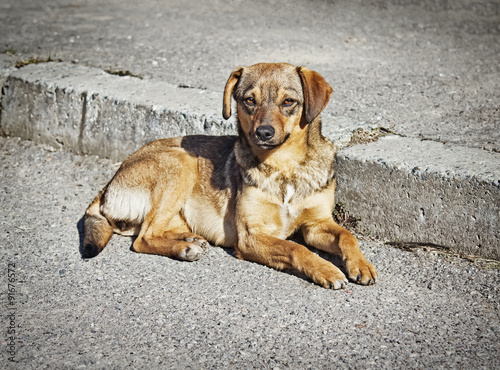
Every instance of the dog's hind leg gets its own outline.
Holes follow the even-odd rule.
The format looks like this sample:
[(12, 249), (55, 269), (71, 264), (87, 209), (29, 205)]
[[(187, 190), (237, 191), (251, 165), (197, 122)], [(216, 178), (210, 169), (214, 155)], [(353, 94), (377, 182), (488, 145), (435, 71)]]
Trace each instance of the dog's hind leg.
[(209, 244), (205, 239), (198, 235), (192, 233), (190, 229), (180, 214), (176, 214), (169, 220), (162, 214), (155, 217), (146, 229), (142, 229), (132, 248), (135, 252), (156, 254), (186, 261), (194, 261), (199, 259)]
[(142, 232), (133, 244), (133, 250), (139, 253), (145, 253), (161, 255), (182, 260), (191, 261), (199, 259), (209, 244), (205, 239), (198, 235), (192, 233), (180, 214), (176, 214), (166, 225), (167, 229), (163, 228), (164, 220), (154, 220), (144, 232)]
[(209, 244), (203, 237), (194, 234), (182, 215), (182, 209), (188, 199), (191, 195), (197, 179), (197, 172), (196, 167), (190, 168), (188, 161), (184, 161), (178, 168), (178, 176), (171, 176), (162, 183), (168, 183), (167, 187), (155, 189), (152, 202), (153, 206), (146, 216), (138, 236), (133, 245), (133, 250), (139, 253), (145, 253), (161, 255), (182, 260), (193, 261), (199, 259)]
[(85, 212), (84, 221), (84, 233), (82, 255), (83, 258), (91, 258), (97, 256), (102, 251), (109, 241), (113, 233), (113, 229), (107, 220), (100, 212), (101, 195), (98, 195)]

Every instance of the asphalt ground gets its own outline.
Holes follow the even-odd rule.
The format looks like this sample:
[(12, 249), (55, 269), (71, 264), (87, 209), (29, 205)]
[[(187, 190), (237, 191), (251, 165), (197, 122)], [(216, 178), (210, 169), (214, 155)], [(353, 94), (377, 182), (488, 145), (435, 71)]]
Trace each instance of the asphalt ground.
[(299, 368), (493, 368), (500, 366), (500, 272), (498, 265), (479, 260), (474, 263), (455, 256), (420, 249), (410, 252), (369, 240), (361, 240), (361, 247), (365, 255), (379, 270), (379, 281), (375, 286), (365, 287), (350, 283), (345, 290), (335, 291), (318, 287), (303, 277), (235, 258), (230, 249), (211, 247), (199, 261), (188, 263), (152, 255), (136, 254), (130, 250), (132, 239), (115, 235), (106, 249), (96, 258), (84, 261), (80, 255), (80, 220), (87, 205), (117, 169), (117, 163), (93, 156), (80, 156), (12, 138), (0, 138), (1, 213), (0, 224), (1, 303), (2, 309), (0, 356), (2, 367), (10, 369), (73, 368), (270, 368), (274, 369)]

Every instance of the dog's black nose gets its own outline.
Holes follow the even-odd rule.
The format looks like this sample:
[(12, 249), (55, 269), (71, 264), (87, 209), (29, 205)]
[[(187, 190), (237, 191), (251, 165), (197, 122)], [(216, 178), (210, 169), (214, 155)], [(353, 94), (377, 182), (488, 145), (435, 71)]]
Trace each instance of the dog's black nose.
[(268, 141), (274, 137), (275, 131), (273, 127), (271, 126), (261, 126), (257, 128), (256, 133), (257, 138), (261, 141)]

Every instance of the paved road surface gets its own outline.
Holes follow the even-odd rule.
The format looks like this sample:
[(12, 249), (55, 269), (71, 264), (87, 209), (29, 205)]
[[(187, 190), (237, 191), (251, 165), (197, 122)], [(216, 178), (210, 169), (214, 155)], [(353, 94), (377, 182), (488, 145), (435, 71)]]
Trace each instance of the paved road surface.
[[(500, 366), (500, 269), (479, 268), (464, 260), (425, 252), (411, 253), (368, 241), (362, 241), (361, 246), (366, 256), (379, 270), (380, 282), (369, 288), (350, 283), (346, 290), (334, 291), (321, 288), (301, 277), (236, 259), (229, 250), (213, 247), (199, 261), (188, 263), (157, 256), (136, 254), (130, 251), (131, 238), (115, 236), (108, 247), (95, 259), (85, 261), (80, 258), (77, 223), (87, 205), (116, 169), (116, 165), (107, 160), (47, 150), (28, 141), (0, 138), (0, 205), (0, 252), (2, 307), (0, 358), (3, 367), (18, 369), (63, 368), (326, 368), (494, 368)], [(11, 322), (15, 328), (14, 363), (9, 361), (9, 338), (6, 334)], [(7, 299), (8, 266), (15, 272), (14, 292)]]

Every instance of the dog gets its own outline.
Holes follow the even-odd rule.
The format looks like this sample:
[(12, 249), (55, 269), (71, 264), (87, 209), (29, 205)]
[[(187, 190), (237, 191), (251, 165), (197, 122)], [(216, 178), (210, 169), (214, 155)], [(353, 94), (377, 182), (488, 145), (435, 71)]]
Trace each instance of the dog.
[(319, 256), (303, 245), (286, 239), (299, 231), (305, 244), (341, 257), (349, 280), (365, 285), (375, 284), (378, 273), (362, 254), (357, 240), (349, 231), (335, 223), (332, 216), (336, 183), (334, 175), (335, 145), (321, 134), (321, 113), (329, 101), (332, 89), (321, 75), (305, 67), (298, 67), (285, 63), (261, 63), (235, 69), (226, 82), (223, 99), (223, 117), (228, 120), (232, 111), (232, 97), (236, 102), (238, 136), (209, 136), (197, 135), (157, 140), (146, 145), (127, 158), (110, 181), (85, 211), (82, 258), (92, 258), (102, 251), (114, 233), (136, 237), (131, 249), (139, 253), (150, 253), (188, 261), (198, 260), (209, 244), (234, 248), (238, 258), (259, 263), (279, 270), (296, 269), (324, 288), (343, 289), (348, 281), (341, 269)]

